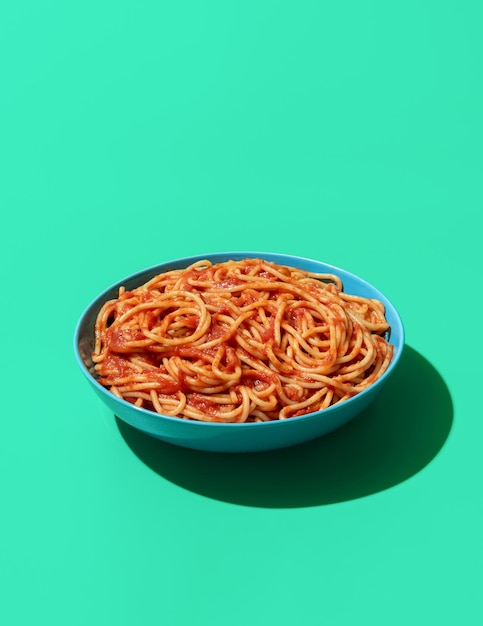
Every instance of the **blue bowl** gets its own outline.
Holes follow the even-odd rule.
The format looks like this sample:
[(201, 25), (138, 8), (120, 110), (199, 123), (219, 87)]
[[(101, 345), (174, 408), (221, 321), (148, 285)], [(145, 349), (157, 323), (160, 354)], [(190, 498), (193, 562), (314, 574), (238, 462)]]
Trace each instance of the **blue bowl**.
[[(75, 329), (74, 348), (77, 363), (93, 390), (115, 415), (130, 425), (152, 436), (175, 445), (200, 450), (218, 452), (254, 452), (286, 447), (302, 443), (324, 435), (350, 421), (372, 402), (399, 363), (404, 345), (404, 328), (398, 312), (389, 300), (373, 286), (355, 275), (339, 268), (314, 260), (289, 255), (258, 252), (225, 252), (187, 257), (174, 260), (143, 270), (123, 279), (107, 289), (96, 298), (82, 314)], [(342, 279), (345, 292), (366, 297), (379, 299), (386, 307), (386, 318), (391, 328), (389, 343), (394, 344), (394, 358), (382, 377), (364, 391), (345, 401), (314, 413), (278, 421), (234, 424), (192, 421), (161, 415), (149, 410), (137, 407), (117, 397), (99, 383), (96, 379), (91, 356), (94, 345), (94, 327), (98, 312), (105, 301), (117, 297), (119, 287), (123, 285), (129, 290), (141, 285), (158, 274), (173, 269), (182, 269), (199, 260), (207, 259), (214, 263), (247, 258), (263, 258), (278, 264), (295, 267), (315, 272), (336, 274)]]

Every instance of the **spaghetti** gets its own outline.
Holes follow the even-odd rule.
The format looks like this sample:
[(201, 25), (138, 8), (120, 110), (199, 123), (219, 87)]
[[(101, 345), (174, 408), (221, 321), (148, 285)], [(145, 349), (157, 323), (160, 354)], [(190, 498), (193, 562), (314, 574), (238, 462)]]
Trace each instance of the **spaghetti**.
[(121, 287), (117, 297), (105, 303), (98, 314), (95, 329), (95, 345), (92, 356), (99, 382), (117, 396), (137, 406), (162, 414), (192, 420), (232, 423), (279, 420), (315, 412), (350, 398), (364, 390), (382, 376), (393, 358), (393, 346), (385, 339), (389, 328), (382, 302), (345, 293), (340, 278), (331, 274), (318, 274), (255, 258), (214, 264), (204, 259), (184, 269), (167, 271), (131, 291)]

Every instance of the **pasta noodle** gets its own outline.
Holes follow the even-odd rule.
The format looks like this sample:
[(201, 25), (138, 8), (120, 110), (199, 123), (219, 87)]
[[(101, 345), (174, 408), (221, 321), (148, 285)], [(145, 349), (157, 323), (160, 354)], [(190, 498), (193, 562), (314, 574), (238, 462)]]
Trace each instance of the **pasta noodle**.
[(105, 303), (99, 312), (95, 328), (95, 345), (92, 356), (99, 382), (117, 396), (137, 406), (162, 414), (192, 420), (232, 423), (279, 420), (302, 415), (326, 408), (356, 395), (375, 382), (386, 370), (393, 356), (393, 347), (386, 338), (389, 328), (381, 301), (344, 293), (340, 277), (330, 274), (318, 274), (256, 258), (212, 264), (208, 259), (197, 262), (185, 269), (168, 271), (131, 290), (121, 287), (117, 297)]

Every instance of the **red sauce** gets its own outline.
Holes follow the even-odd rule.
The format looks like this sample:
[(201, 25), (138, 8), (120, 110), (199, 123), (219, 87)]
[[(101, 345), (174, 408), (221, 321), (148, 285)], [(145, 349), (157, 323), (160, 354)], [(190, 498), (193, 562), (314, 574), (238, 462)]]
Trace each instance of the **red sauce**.
[(260, 299), (260, 294), (255, 290), (249, 289), (245, 289), (242, 293), (238, 300), (241, 306), (252, 304)]
[(198, 327), (199, 323), (199, 317), (196, 315), (188, 315), (183, 317), (183, 324), (188, 328), (195, 329)]
[(215, 289), (225, 290), (237, 287), (245, 283), (244, 282), (244, 281), (234, 276), (235, 277), (230, 277), (219, 282), (214, 285)]
[(256, 370), (244, 370), (242, 377), (242, 382), (248, 387), (258, 387), (262, 386), (267, 387), (274, 383), (276, 384), (278, 380), (276, 374), (268, 371), (265, 372)]
[(189, 346), (184, 346), (182, 345), (173, 347), (170, 351), (166, 353), (166, 356), (178, 356), (184, 358), (195, 360), (203, 360), (209, 362), (210, 360), (205, 352), (195, 347)]
[(107, 330), (108, 336), (109, 346), (112, 351), (118, 353), (131, 353), (133, 349), (128, 346), (129, 342), (142, 340), (146, 337), (139, 331), (134, 331), (131, 329), (115, 329), (111, 328)]
[(307, 313), (307, 308), (302, 306), (294, 308), (289, 311), (288, 315), (295, 328), (300, 328), (305, 317)]
[(271, 319), (268, 327), (264, 329), (264, 330), (261, 334), (261, 339), (263, 343), (266, 343), (274, 338), (274, 327), (275, 323), (274, 319)]
[(212, 317), (212, 322), (210, 327), (207, 333), (207, 342), (212, 341), (224, 336), (228, 332), (226, 328), (217, 323), (216, 319)]
[(236, 351), (232, 346), (226, 345), (224, 349), (224, 358), (222, 359), (221, 368), (225, 373), (229, 374), (235, 371), (235, 370), (240, 364)]
[(162, 367), (156, 370), (152, 369), (146, 369), (143, 373), (143, 375), (147, 381), (156, 382), (161, 386), (157, 389), (157, 393), (169, 395), (175, 394), (180, 391), (183, 392), (189, 391), (185, 382), (185, 377), (183, 372), (179, 372), (179, 376), (178, 380), (171, 380), (166, 378), (167, 371)]
[(285, 394), (290, 400), (294, 400), (295, 401), (299, 399), (299, 391), (296, 389), (292, 387), (286, 387), (284, 390)]
[(115, 376), (121, 378), (127, 376), (131, 374), (132, 370), (129, 366), (128, 361), (122, 357), (112, 354), (108, 353), (104, 361), (103, 369), (109, 372), (109, 377)]
[(219, 407), (219, 405), (212, 401), (198, 394), (194, 393), (188, 399), (188, 404), (193, 408), (202, 412), (207, 415), (211, 416), (215, 415)]

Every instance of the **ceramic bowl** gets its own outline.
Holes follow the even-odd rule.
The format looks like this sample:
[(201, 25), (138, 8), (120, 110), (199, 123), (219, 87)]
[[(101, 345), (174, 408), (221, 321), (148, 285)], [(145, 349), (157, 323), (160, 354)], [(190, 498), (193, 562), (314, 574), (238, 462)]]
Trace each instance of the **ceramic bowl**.
[[(319, 261), (283, 254), (260, 252), (237, 251), (193, 256), (164, 262), (126, 277), (107, 289), (92, 301), (81, 315), (75, 330), (74, 351), (78, 365), (92, 389), (113, 414), (133, 427), (169, 443), (188, 448), (216, 452), (255, 452), (292, 446), (320, 437), (347, 423), (368, 406), (376, 397), (387, 380), (392, 375), (400, 360), (404, 345), (404, 329), (400, 316), (391, 302), (373, 286), (361, 278), (340, 268)], [(106, 300), (117, 297), (118, 289), (123, 284), (128, 290), (139, 286), (158, 274), (173, 269), (182, 269), (199, 260), (207, 259), (214, 263), (245, 258), (262, 258), (275, 263), (321, 273), (334, 273), (341, 277), (345, 292), (380, 300), (386, 306), (386, 317), (391, 328), (389, 340), (394, 346), (394, 357), (389, 367), (380, 379), (356, 396), (318, 412), (278, 421), (234, 424), (202, 422), (161, 415), (134, 405), (117, 397), (97, 381), (90, 356), (94, 345), (94, 326), (99, 309)]]

